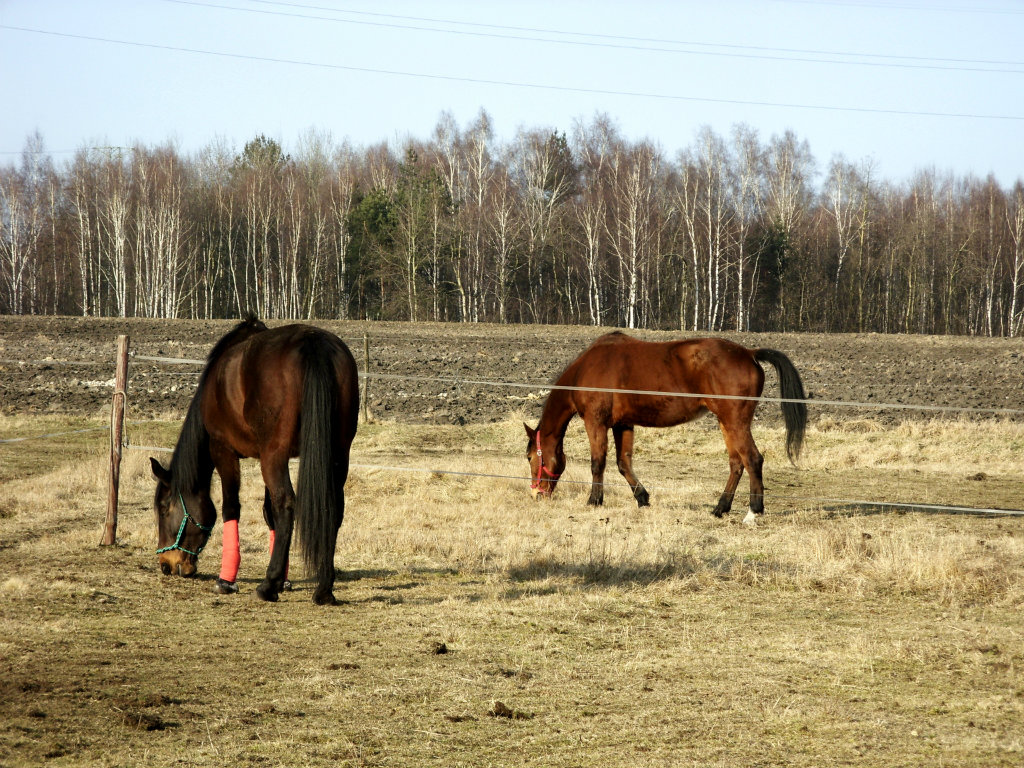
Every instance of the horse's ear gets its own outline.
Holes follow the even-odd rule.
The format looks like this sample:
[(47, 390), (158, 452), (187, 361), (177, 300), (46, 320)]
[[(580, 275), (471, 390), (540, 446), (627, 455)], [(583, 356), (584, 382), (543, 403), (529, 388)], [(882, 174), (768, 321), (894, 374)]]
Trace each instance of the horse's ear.
[(525, 429), (528, 439), (533, 440), (535, 435), (536, 431), (530, 427), (524, 421), (523, 425)]
[(171, 477), (170, 471), (164, 468), (156, 458), (150, 457), (152, 473), (156, 480), (165, 485), (170, 485)]

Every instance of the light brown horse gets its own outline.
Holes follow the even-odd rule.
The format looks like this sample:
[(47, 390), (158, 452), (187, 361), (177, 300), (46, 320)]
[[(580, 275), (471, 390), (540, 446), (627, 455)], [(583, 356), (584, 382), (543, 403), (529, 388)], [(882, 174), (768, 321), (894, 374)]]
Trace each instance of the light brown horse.
[[(639, 506), (649, 505), (649, 495), (633, 471), (632, 456), (635, 426), (668, 427), (687, 422), (709, 410), (717, 417), (729, 455), (730, 475), (713, 514), (718, 518), (729, 511), (744, 468), (750, 478), (750, 513), (763, 514), (762, 456), (751, 435), (751, 423), (764, 383), (764, 372), (758, 361), (770, 362), (778, 373), (783, 401), (781, 405), (787, 432), (787, 452), (792, 462), (801, 451), (807, 419), (806, 405), (804, 392), (799, 374), (785, 354), (771, 349), (750, 349), (724, 339), (711, 338), (655, 343), (638, 340), (618, 331), (600, 337), (558, 377), (555, 386), (629, 391), (623, 392), (553, 389), (547, 399), (536, 430), (524, 424), (528, 438), (527, 449), (534, 496), (552, 494), (566, 463), (562, 446), (569, 420), (578, 415), (583, 419), (591, 447), (592, 488), (588, 504), (603, 504), (603, 482), (610, 427), (614, 436), (618, 469), (627, 481)], [(678, 393), (682, 395), (645, 393)]]

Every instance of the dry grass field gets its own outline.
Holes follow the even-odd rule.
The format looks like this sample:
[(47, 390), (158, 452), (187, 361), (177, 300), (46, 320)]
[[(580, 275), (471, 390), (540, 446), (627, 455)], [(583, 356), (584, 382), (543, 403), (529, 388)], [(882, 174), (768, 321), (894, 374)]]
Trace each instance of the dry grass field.
[[(299, 564), (291, 572), (295, 587), (276, 604), (261, 603), (254, 594), (268, 558), (258, 467), (245, 461), (240, 594), (220, 597), (212, 589), (220, 558), (220, 530), (214, 532), (195, 580), (161, 576), (156, 566), (149, 451), (129, 450), (123, 467), (118, 545), (100, 549), (108, 437), (103, 430), (0, 445), (0, 766), (44, 765), (459, 766), (1020, 766), (1024, 756), (1024, 517), (973, 516), (871, 505), (876, 500), (1021, 509), (1024, 423), (1003, 419), (915, 419), (898, 422), (814, 415), (799, 468), (785, 462), (782, 430), (766, 422), (754, 432), (766, 457), (766, 517), (754, 528), (743, 525), (745, 480), (732, 516), (718, 521), (708, 514), (728, 474), (721, 438), (710, 419), (672, 430), (639, 430), (635, 467), (651, 492), (651, 507), (638, 510), (623, 480), (610, 470), (605, 507), (587, 507), (589, 460), (582, 426), (575, 422), (566, 440), (570, 466), (553, 500), (535, 502), (528, 496), (522, 425), (536, 412), (510, 410), (502, 420), (456, 426), (381, 418), (359, 427), (337, 560), (337, 608), (315, 607)], [(0, 439), (104, 426), (102, 414), (18, 413), (0, 412)], [(136, 446), (172, 446), (181, 422), (173, 411), (165, 419), (129, 425), (129, 439)]]

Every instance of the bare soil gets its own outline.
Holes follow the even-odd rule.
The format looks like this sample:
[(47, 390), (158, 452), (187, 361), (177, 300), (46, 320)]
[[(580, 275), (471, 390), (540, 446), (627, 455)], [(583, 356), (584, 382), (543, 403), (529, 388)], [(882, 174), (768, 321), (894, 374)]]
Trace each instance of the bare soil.
[[(316, 325), (332, 330), (348, 342), (363, 372), (407, 378), (369, 379), (369, 406), (375, 417), (407, 423), (460, 424), (498, 421), (517, 411), (539, 416), (544, 387), (599, 334), (611, 330), (576, 326), (520, 326), (317, 321)], [(193, 393), (200, 366), (185, 363), (173, 365), (141, 360), (141, 356), (200, 360), (235, 321), (210, 321), (0, 316), (0, 413), (60, 413), (95, 416), (109, 404), (115, 362), (116, 336), (127, 333), (134, 356), (130, 370), (129, 417), (141, 419), (183, 413)], [(983, 409), (1024, 409), (1024, 345), (1017, 339), (855, 334), (723, 334), (749, 347), (772, 347), (788, 354), (801, 373), (809, 396), (816, 400)], [(812, 409), (812, 417), (827, 413), (841, 419), (866, 418), (888, 422), (958, 413), (866, 407), (853, 410), (824, 405)], [(653, 341), (695, 335), (678, 332), (637, 331), (635, 335)], [(779, 394), (770, 370), (765, 395)], [(759, 417), (773, 420), (778, 409), (761, 407)], [(480, 381), (537, 385), (532, 387), (493, 386)], [(364, 333), (368, 340), (369, 364), (364, 350)], [(987, 418), (991, 413), (967, 414)]]
[[(254, 595), (266, 567), (268, 539), (259, 509), (264, 493), (255, 461), (243, 466), (243, 561), (235, 596), (214, 593), (221, 539), (218, 525), (194, 580), (162, 576), (157, 568), (148, 452), (129, 450), (122, 472), (117, 545), (98, 548), (106, 497), (104, 414), (109, 410), (116, 335), (131, 335), (129, 414), (137, 445), (170, 445), (196, 384), (198, 365), (143, 362), (142, 356), (200, 359), (233, 322), (0, 317), (0, 437), (60, 432), (61, 438), (0, 444), (0, 768), (26, 765), (467, 766), (876, 766), (880, 765), (1019, 766), (1024, 752), (1024, 661), (1020, 617), (1024, 601), (1024, 534), (1020, 517), (924, 514), (829, 502), (830, 495), (1019, 508), (1024, 425), (974, 412), (979, 422), (931, 421), (935, 411), (812, 407), (814, 447), (799, 470), (781, 460), (781, 429), (762, 428), (769, 464), (769, 512), (756, 528), (708, 515), (728, 471), (716, 429), (652, 430), (642, 441), (644, 477), (651, 481), (652, 505), (640, 510), (615, 473), (603, 508), (586, 507), (586, 487), (563, 484), (553, 499), (536, 504), (513, 474), (525, 471), (516, 417), (538, 417), (545, 385), (604, 328), (321, 323), (347, 340), (363, 368), (363, 333), (369, 335), (369, 371), (418, 379), (369, 379), (369, 402), (378, 423), (360, 426), (339, 546), (335, 609), (311, 605), (312, 584), (293, 560), (294, 589), (268, 605)], [(732, 336), (747, 345), (775, 347), (792, 357), (814, 399), (1024, 409), (1024, 361), (1019, 340), (790, 334)], [(578, 428), (568, 436), (577, 479), (589, 479), (584, 436)], [(492, 474), (472, 477), (437, 471), (438, 467)], [(472, 383), (485, 380), (527, 383), (523, 388)], [(778, 407), (762, 406), (761, 419), (777, 420)], [(383, 471), (377, 463), (399, 464), (414, 471)], [(772, 373), (765, 394), (778, 393)]]

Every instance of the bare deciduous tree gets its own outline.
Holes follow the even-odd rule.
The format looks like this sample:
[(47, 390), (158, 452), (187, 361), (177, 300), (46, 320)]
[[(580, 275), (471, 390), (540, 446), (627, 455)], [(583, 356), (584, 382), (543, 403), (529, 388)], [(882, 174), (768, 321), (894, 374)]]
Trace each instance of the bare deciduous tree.
[(1024, 326), (1024, 191), (988, 180), (923, 171), (905, 183), (876, 179), (871, 164), (835, 158), (818, 186), (808, 144), (789, 132), (762, 143), (750, 127), (736, 126), (726, 141), (707, 128), (670, 162), (648, 142), (626, 139), (604, 114), (576, 124), (571, 145), (559, 131), (522, 129), (509, 143), (497, 140), (483, 111), (462, 129), (446, 114), (429, 141), (407, 140), (416, 157), (408, 162), (389, 144), (335, 147), (328, 134), (311, 131), (300, 139), (293, 159), (274, 141), (260, 135), (237, 153), (222, 140), (191, 156), (174, 146), (88, 147), (56, 167), (34, 135), (21, 161), (0, 166), (0, 311), (206, 317), (238, 315), (251, 309), (266, 317), (338, 317), (609, 323), (638, 327), (785, 329), (1022, 335)]

